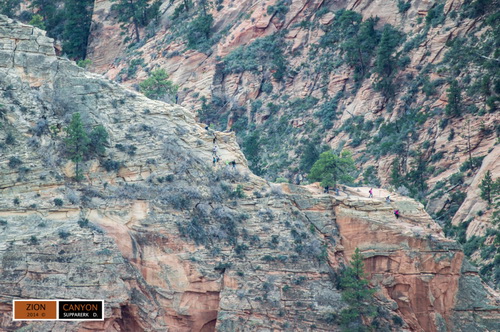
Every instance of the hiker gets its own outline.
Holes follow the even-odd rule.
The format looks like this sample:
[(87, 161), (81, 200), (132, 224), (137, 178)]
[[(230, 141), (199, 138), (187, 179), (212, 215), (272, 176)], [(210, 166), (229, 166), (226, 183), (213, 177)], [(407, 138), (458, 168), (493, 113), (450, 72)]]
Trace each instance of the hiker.
[(217, 156), (217, 152), (218, 148), (216, 144), (215, 146), (214, 146), (212, 151), (214, 156)]
[(217, 157), (215, 156), (213, 156), (213, 165), (215, 168), (217, 161)]
[(390, 195), (386, 197), (386, 203), (390, 203), (391, 202), (390, 197)]
[(213, 143), (214, 144), (216, 144), (216, 140), (217, 140), (216, 134), (214, 134)]
[(232, 168), (235, 169), (236, 167), (236, 162), (234, 159), (231, 164), (232, 164)]
[(225, 163), (226, 165), (226, 169), (229, 168), (229, 162), (227, 159)]
[(337, 196), (340, 196), (340, 192), (338, 187), (336, 187), (335, 190)]
[(324, 189), (324, 193), (329, 193), (329, 186), (325, 186)]
[(394, 214), (398, 220), (399, 218), (399, 210), (397, 209), (395, 211), (394, 209)]
[(206, 129), (208, 132), (209, 128), (209, 126), (208, 123), (205, 127), (205, 131)]
[(369, 191), (369, 198), (373, 198), (373, 190), (372, 187)]

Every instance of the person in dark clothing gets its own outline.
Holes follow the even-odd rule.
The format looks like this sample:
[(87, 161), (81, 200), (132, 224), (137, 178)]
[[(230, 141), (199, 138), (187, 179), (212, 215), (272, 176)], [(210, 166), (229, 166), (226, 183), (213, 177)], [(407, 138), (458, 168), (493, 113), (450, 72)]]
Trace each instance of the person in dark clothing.
[(399, 211), (397, 208), (395, 211), (394, 209), (394, 214), (397, 219), (399, 219)]
[(369, 191), (369, 198), (373, 198), (373, 190), (372, 187)]
[(216, 144), (217, 138), (215, 134), (214, 133), (213, 144)]
[(324, 189), (324, 193), (329, 193), (329, 186), (325, 186)]
[(236, 161), (234, 160), (230, 163), (232, 164), (232, 168), (235, 169), (236, 167)]

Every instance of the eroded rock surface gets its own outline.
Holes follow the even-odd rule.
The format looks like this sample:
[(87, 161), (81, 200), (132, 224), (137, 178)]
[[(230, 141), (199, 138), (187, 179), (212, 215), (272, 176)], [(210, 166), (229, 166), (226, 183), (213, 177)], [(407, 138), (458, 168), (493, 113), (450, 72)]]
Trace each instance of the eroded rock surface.
[[(212, 164), (213, 133), (196, 122), (192, 113), (180, 106), (153, 101), (94, 74), (87, 73), (73, 63), (56, 56), (43, 32), (0, 16), (0, 37), (2, 48), (0, 66), (1, 142), (8, 141), (0, 152), (0, 326), (1, 330), (52, 331), (335, 331), (340, 328), (330, 317), (346, 306), (337, 287), (339, 269), (357, 246), (361, 249), (374, 286), (380, 287), (377, 297), (381, 313), (380, 324), (397, 331), (494, 331), (499, 324), (498, 297), (483, 285), (455, 243), (443, 237), (439, 226), (413, 201), (399, 197), (389, 205), (379, 198), (366, 199), (350, 188), (338, 196), (320, 194), (309, 188), (289, 185), (272, 185), (250, 173), (233, 134), (215, 132), (222, 161), (236, 161), (236, 167)], [(105, 322), (12, 322), (10, 301), (22, 298), (105, 299)], [(82, 162), (85, 178), (80, 184), (73, 181), (74, 166), (64, 155), (63, 133), (57, 126), (65, 127), (74, 112), (80, 112), (87, 127), (103, 124), (111, 138), (105, 155)], [(396, 221), (391, 211), (396, 207), (402, 211), (402, 218)], [(403, 317), (402, 326), (394, 326), (393, 315)], [(120, 163), (106, 170), (111, 160)]]

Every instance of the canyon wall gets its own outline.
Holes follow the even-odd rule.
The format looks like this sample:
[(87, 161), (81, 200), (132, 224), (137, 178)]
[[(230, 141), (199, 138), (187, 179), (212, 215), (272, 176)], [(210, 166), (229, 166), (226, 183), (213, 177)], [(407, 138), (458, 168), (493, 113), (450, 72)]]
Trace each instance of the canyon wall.
[[(328, 331), (340, 329), (336, 316), (345, 306), (338, 284), (340, 272), (356, 247), (360, 248), (376, 294), (377, 316), (373, 321), (386, 330), (409, 331), (496, 331), (500, 318), (498, 295), (482, 283), (455, 243), (444, 237), (441, 229), (414, 200), (395, 195), (391, 203), (384, 203), (385, 193), (376, 193), (376, 198), (365, 198), (367, 189), (344, 188), (339, 196), (323, 194), (317, 186), (274, 185), (251, 173), (234, 134), (206, 130), (185, 107), (152, 100), (102, 77), (85, 71), (70, 61), (56, 56), (50, 39), (40, 30), (0, 16), (0, 139), (2, 143), (0, 165), (0, 329), (35, 331), (259, 331), (267, 330)], [(104, 299), (106, 319), (102, 322), (12, 322), (12, 299)], [(106, 151), (81, 162), (84, 178), (80, 183), (74, 180), (75, 166), (67, 157), (64, 129), (77, 111), (87, 129), (102, 125), (110, 136)], [(222, 162), (212, 166), (212, 153), (214, 134)], [(396, 220), (392, 212), (397, 207), (403, 217)], [(235, 168), (224, 163), (235, 160)]]

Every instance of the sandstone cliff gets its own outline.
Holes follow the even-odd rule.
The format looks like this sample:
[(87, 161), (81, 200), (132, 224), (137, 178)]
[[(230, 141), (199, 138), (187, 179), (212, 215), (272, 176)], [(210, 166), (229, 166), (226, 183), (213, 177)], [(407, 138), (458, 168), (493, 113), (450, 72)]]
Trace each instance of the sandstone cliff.
[[(469, 48), (492, 30), (485, 23), (485, 15), (472, 17), (468, 13), (474, 1), (379, 1), (375, 0), (337, 1), (320, 0), (268, 1), (218, 1), (211, 11), (214, 18), (213, 31), (213, 45), (209, 51), (202, 52), (188, 48), (177, 25), (187, 25), (184, 20), (179, 23), (172, 17), (182, 1), (165, 1), (161, 8), (161, 19), (142, 31), (143, 38), (140, 43), (128, 44), (122, 30), (118, 25), (109, 0), (96, 0), (92, 33), (88, 56), (93, 62), (91, 70), (135, 88), (155, 68), (164, 68), (181, 88), (179, 92), (179, 102), (206, 121), (217, 123), (222, 129), (233, 128), (238, 136), (238, 141), (247, 151), (252, 169), (273, 182), (278, 177), (284, 177), (292, 181), (297, 174), (309, 171), (300, 167), (299, 162), (312, 141), (318, 146), (323, 144), (335, 149), (345, 147), (353, 150), (361, 172), (358, 179), (373, 185), (379, 179), (382, 186), (388, 187), (396, 157), (400, 158), (398, 166), (403, 174), (409, 172), (419, 159), (424, 160), (427, 170), (423, 179), (429, 187), (418, 195), (429, 200), (425, 208), (449, 229), (453, 225), (467, 228), (466, 241), (475, 236), (484, 236), (488, 229), (498, 235), (498, 227), (492, 223), (494, 209), (489, 209), (479, 195), (478, 186), (487, 169), (498, 179), (499, 152), (498, 147), (498, 102), (487, 112), (487, 97), (476, 91), (483, 77), (498, 77), (498, 73), (489, 75), (485, 68), (467, 60)], [(394, 75), (395, 95), (390, 100), (374, 87), (377, 77), (372, 73), (359, 83), (355, 79), (355, 69), (344, 61), (344, 54), (335, 47), (322, 52), (323, 39), (335, 21), (337, 10), (352, 10), (362, 15), (364, 22), (371, 17), (378, 17), (376, 28), (380, 31), (388, 23), (405, 36), (394, 53), (406, 62)], [(249, 48), (260, 38), (279, 35), (285, 74), (282, 80), (275, 79), (275, 69), (268, 70), (270, 58), (261, 59), (256, 70), (228, 71), (227, 56), (241, 47)], [(449, 118), (444, 111), (448, 101), (449, 81), (456, 78), (462, 87), (463, 115)], [(471, 158), (485, 158), (485, 163), (465, 172), (461, 166)], [(452, 181), (461, 175), (462, 181), (458, 185)], [(342, 40), (336, 40), (332, 45), (340, 45)], [(399, 135), (389, 131), (394, 126)], [(258, 149), (250, 147), (257, 140)]]
[[(357, 246), (361, 249), (373, 286), (377, 288), (378, 313), (375, 321), (379, 329), (405, 331), (496, 331), (500, 318), (497, 295), (481, 283), (477, 273), (467, 262), (455, 242), (444, 237), (440, 228), (416, 201), (396, 196), (390, 205), (381, 200), (385, 193), (378, 192), (373, 200), (362, 196), (366, 190), (345, 188), (339, 196), (323, 195), (314, 186), (272, 185), (251, 173), (232, 133), (215, 132), (222, 160), (237, 160), (236, 170), (223, 165), (211, 166), (212, 133), (195, 121), (193, 114), (183, 107), (150, 100), (100, 76), (86, 72), (68, 60), (56, 57), (50, 39), (41, 31), (0, 16), (0, 88), (2, 157), (0, 161), (0, 329), (31, 331), (280, 331), (337, 331), (339, 323), (333, 318), (345, 305), (337, 286), (339, 270)], [(18, 298), (105, 299), (105, 321), (81, 323), (55, 322), (12, 322), (11, 301)], [(110, 136), (110, 143), (104, 156), (86, 161), (83, 166), (85, 178), (80, 184), (72, 180), (74, 166), (64, 155), (63, 132), (57, 130), (59, 123), (64, 127), (74, 112), (79, 112), (89, 128), (99, 124), (105, 127)], [(395, 221), (392, 211), (396, 207), (404, 218)], [(396, 315), (404, 319), (396, 325)]]

